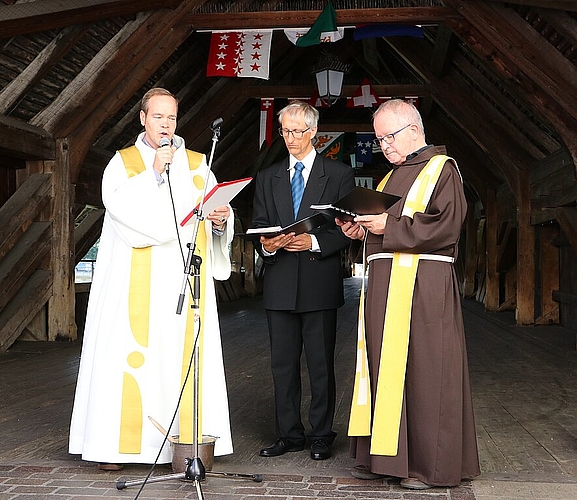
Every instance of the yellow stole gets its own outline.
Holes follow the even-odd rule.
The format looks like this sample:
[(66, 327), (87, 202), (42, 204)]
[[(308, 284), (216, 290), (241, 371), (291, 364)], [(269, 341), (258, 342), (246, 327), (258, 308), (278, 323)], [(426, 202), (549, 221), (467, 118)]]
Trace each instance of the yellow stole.
[[(397, 454), (408, 350), (413, 293), (419, 259), (419, 255), (394, 251), (385, 317), (374, 412), (371, 423), (371, 392), (364, 322), (364, 285), (361, 289), (358, 332), (357, 355), (357, 365), (349, 425), (349, 436), (371, 436), (370, 454), (392, 456)], [(431, 158), (416, 178), (407, 195), (402, 214), (412, 218), (415, 213), (425, 211), (444, 165), (450, 158), (444, 155), (437, 155)], [(390, 177), (392, 170), (380, 183), (376, 190), (382, 191)]]
[[(133, 369), (138, 369), (144, 364), (149, 332), (150, 296), (152, 246), (141, 248), (133, 248), (132, 253), (129, 292), (129, 321), (134, 340), (142, 347), (142, 351), (135, 350), (127, 355), (127, 365)], [(120, 424), (119, 453), (136, 454), (141, 452), (142, 442), (143, 414), (141, 390), (135, 377), (125, 370), (123, 379)], [(183, 397), (180, 414), (181, 442), (192, 442), (192, 382), (189, 378)], [(129, 178), (138, 175), (146, 170), (142, 157), (135, 145), (119, 151), (123, 161)], [(194, 314), (188, 314), (182, 363), (183, 371), (182, 380), (187, 370), (194, 342)], [(200, 166), (202, 158), (200, 153), (186, 150), (190, 170), (195, 170)], [(197, 238), (197, 247), (203, 260), (206, 247), (206, 233), (201, 225)], [(193, 179), (195, 186), (202, 191), (204, 183), (203, 175), (195, 175)], [(205, 280), (201, 279), (201, 296), (204, 296)], [(183, 431), (188, 433), (189, 441), (183, 441)], [(198, 336), (202, 338), (202, 330)]]

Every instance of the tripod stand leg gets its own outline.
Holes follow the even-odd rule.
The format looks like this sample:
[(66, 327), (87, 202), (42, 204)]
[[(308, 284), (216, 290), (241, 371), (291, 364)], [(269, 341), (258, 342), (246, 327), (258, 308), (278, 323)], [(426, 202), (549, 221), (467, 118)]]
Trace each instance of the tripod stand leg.
[(217, 477), (235, 478), (244, 479), (251, 479), (255, 482), (262, 482), (263, 478), (261, 474), (243, 474), (237, 473), (221, 472), (217, 472), (209, 471), (211, 472), (206, 472), (206, 476)]
[(178, 473), (160, 476), (152, 476), (147, 479), (143, 480), (125, 481), (121, 480), (117, 481), (116, 486), (117, 489), (120, 490), (133, 486), (140, 485), (145, 483), (152, 483), (164, 481), (172, 479), (185, 479), (185, 472), (181, 473)]

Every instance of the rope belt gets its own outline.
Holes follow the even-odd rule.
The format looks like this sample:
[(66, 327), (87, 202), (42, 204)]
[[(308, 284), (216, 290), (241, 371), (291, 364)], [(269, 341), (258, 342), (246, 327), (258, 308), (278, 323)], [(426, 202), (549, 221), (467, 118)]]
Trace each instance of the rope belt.
[[(419, 260), (426, 260), (444, 262), (450, 263), (454, 263), (454, 257), (447, 256), (435, 254), (418, 254)], [(372, 254), (366, 258), (368, 262), (379, 259), (393, 259), (393, 253), (384, 252), (386, 253), (378, 253)]]

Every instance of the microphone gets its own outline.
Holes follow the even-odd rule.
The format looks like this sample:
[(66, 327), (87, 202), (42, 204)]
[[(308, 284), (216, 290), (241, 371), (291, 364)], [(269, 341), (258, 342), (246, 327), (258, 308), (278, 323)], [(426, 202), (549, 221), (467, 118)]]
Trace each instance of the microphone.
[[(160, 147), (169, 146), (171, 145), (171, 141), (168, 138), (164, 137), (160, 140), (159, 145)], [(165, 170), (167, 173), (168, 175), (170, 163), (166, 163), (165, 166)]]
[(210, 129), (214, 131), (215, 129), (221, 127), (219, 126), (223, 123), (223, 119), (224, 118), (220, 117), (216, 119), (210, 124)]

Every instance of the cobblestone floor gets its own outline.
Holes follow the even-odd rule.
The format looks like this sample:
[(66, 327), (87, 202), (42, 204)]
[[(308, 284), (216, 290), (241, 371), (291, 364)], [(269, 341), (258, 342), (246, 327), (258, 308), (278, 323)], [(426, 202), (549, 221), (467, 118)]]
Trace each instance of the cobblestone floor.
[[(0, 465), (0, 500), (54, 499), (69, 500), (84, 500), (97, 498), (114, 499), (191, 499), (196, 498), (241, 500), (270, 499), (295, 500), (315, 498), (330, 499), (392, 499), (415, 500), (419, 499), (458, 500), (475, 500), (471, 483), (465, 483), (455, 489), (435, 488), (424, 491), (410, 491), (400, 487), (397, 481), (387, 481), (383, 480), (363, 481), (338, 472), (334, 475), (262, 474), (262, 483), (246, 478), (217, 477), (208, 476), (200, 484), (200, 493), (194, 483), (170, 477), (171, 471), (161, 468), (152, 476), (161, 475), (165, 480), (144, 485), (142, 491), (139, 483), (146, 477), (148, 470), (142, 467), (130, 467), (120, 472), (98, 472), (95, 467), (35, 466), (24, 465), (18, 466)], [(118, 481), (131, 481), (128, 488), (118, 490), (116, 486)]]

